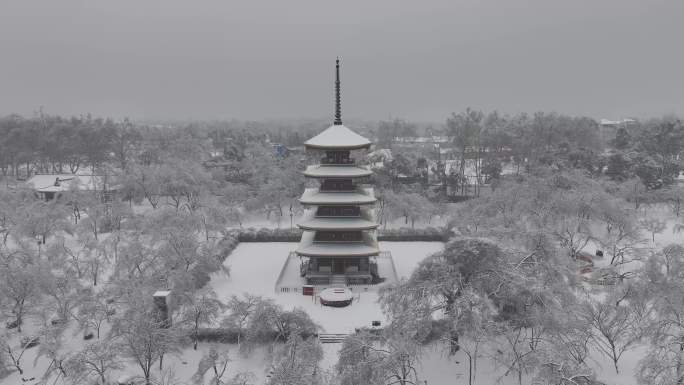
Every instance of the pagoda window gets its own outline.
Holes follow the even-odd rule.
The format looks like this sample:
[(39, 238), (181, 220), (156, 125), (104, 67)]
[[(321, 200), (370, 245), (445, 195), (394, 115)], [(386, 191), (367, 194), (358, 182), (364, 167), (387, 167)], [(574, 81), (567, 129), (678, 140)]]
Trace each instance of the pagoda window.
[(325, 272), (330, 273), (332, 270), (332, 259), (330, 258), (315, 258), (316, 263), (312, 270), (315, 272)]
[(347, 151), (326, 151), (326, 156), (322, 160), (322, 164), (349, 164), (353, 163), (353, 159), (350, 158), (350, 151), (346, 150)]
[(316, 213), (316, 216), (321, 217), (360, 217), (360, 208), (357, 206), (319, 206)]
[(359, 231), (317, 231), (314, 237), (314, 242), (358, 242), (362, 241), (362, 233)]
[(354, 191), (355, 187), (351, 179), (325, 179), (321, 185), (321, 191)]
[(359, 261), (359, 271), (366, 272), (367, 272), (370, 270), (369, 261), (367, 257), (365, 258), (360, 258)]

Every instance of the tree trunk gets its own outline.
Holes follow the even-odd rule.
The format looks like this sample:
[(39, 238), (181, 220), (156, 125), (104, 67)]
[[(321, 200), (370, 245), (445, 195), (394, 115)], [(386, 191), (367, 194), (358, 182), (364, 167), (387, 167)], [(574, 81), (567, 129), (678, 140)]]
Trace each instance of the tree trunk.
[(677, 381), (676, 385), (684, 385), (684, 343), (680, 343), (679, 348), (680, 346), (680, 350), (677, 362), (676, 369)]

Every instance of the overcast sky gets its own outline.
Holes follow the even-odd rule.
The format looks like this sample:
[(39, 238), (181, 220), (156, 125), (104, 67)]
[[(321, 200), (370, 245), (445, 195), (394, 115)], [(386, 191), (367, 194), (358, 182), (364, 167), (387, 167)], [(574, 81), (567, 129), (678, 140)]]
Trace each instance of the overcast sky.
[(684, 0), (450, 0), (446, 1), (350, 0), (193, 1), (153, 0), (0, 0), (0, 114), (30, 114), (42, 105), (46, 112), (69, 115), (90, 112), (98, 116), (143, 119), (252, 119), (332, 116), (334, 60), (338, 54), (342, 59), (343, 116), (364, 119), (385, 119), (390, 116), (414, 120), (441, 122), (453, 111), (463, 111), (467, 106), (488, 111), (495, 109), (505, 113), (549, 111), (600, 118), (643, 117), (674, 113), (684, 116)]

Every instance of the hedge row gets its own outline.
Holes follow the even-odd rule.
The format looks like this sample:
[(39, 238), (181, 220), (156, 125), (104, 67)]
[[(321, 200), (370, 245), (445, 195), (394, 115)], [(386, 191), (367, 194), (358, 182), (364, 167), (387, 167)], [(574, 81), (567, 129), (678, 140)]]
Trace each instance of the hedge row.
[[(430, 228), (410, 228), (388, 229), (379, 230), (378, 237), (379, 241), (407, 242), (424, 241), (433, 241), (446, 242), (452, 234), (443, 228), (428, 227)], [(298, 242), (302, 236), (302, 231), (298, 229), (289, 229), (277, 228), (273, 229), (267, 228), (262, 228), (258, 229), (252, 228), (238, 230), (237, 236), (238, 242)]]
[(238, 234), (234, 233), (229, 233), (220, 241), (218, 245), (219, 251), (217, 257), (221, 262), (224, 262), (234, 249), (238, 246), (240, 242)]
[(240, 242), (296, 242), (300, 240), (302, 233), (301, 229), (274, 228), (276, 229), (264, 228), (257, 229), (253, 228), (249, 228), (247, 229), (239, 230), (237, 238)]
[(445, 228), (427, 227), (429, 228), (408, 228), (405, 227), (397, 229), (390, 229), (380, 230), (378, 236), (378, 241), (406, 242), (429, 241), (433, 241), (446, 242), (453, 234)]
[[(240, 242), (238, 240), (237, 234), (228, 234), (219, 242), (218, 247), (218, 251), (215, 257), (217, 258), (222, 265), (228, 257), (237, 246)], [(198, 289), (205, 286), (211, 280), (209, 272), (202, 270), (193, 269), (192, 272), (194, 279), (195, 287)]]
[[(245, 341), (245, 335), (240, 330), (233, 328), (219, 327), (217, 328), (200, 328), (198, 331), (197, 340), (201, 342), (232, 343), (237, 343), (239, 335), (241, 341)], [(279, 334), (275, 331), (262, 335), (259, 341), (251, 341), (254, 342), (265, 343), (274, 341)], [(317, 338), (316, 334), (303, 333), (302, 337), (306, 339), (313, 336)], [(194, 339), (194, 331), (188, 330), (187, 332), (188, 336), (191, 340)]]

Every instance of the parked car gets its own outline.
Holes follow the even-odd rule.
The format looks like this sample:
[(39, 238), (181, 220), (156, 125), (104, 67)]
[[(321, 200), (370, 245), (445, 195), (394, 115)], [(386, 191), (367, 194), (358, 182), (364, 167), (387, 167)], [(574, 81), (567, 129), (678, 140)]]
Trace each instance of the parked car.
[(581, 252), (577, 254), (576, 257), (577, 260), (586, 262), (592, 265), (593, 265), (593, 256), (590, 254), (585, 252)]
[(93, 338), (94, 337), (94, 333), (90, 330), (89, 329), (85, 329), (83, 333), (83, 339), (85, 340), (89, 340)]
[(50, 321), (50, 324), (54, 326), (66, 324), (68, 321), (68, 319), (67, 318), (63, 318), (58, 315), (56, 315), (52, 317)]

